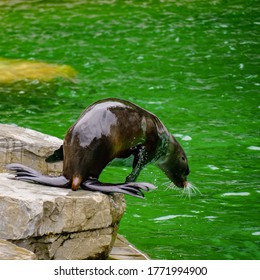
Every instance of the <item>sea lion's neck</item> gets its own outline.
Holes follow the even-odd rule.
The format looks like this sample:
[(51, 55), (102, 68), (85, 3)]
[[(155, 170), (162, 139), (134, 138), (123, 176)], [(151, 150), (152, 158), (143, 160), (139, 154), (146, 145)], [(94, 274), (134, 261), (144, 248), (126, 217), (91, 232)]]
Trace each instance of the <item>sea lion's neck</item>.
[(163, 156), (158, 160), (157, 165), (167, 176), (176, 186), (181, 187), (185, 187), (187, 184), (187, 177), (189, 173), (189, 168), (187, 158), (183, 149), (176, 139), (175, 140), (174, 136), (170, 135), (169, 138), (167, 149), (167, 151), (164, 156)]
[(178, 145), (179, 145), (175, 138), (169, 133), (170, 134), (165, 135), (164, 139), (162, 139), (162, 143), (161, 150), (162, 150), (160, 158), (158, 160), (157, 164), (161, 169), (163, 165), (167, 164), (167, 162), (171, 161), (172, 156), (177, 152)]

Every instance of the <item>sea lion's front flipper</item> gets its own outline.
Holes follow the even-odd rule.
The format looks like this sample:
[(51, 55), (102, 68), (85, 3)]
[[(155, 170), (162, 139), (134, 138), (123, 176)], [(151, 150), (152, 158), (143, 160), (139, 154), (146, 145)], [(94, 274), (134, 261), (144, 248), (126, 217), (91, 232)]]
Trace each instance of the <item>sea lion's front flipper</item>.
[(52, 176), (44, 175), (37, 171), (29, 167), (25, 166), (21, 164), (8, 164), (6, 167), (7, 169), (15, 174), (15, 178), (14, 179), (35, 183), (46, 185), (54, 187), (69, 188), (70, 186), (70, 181), (63, 176)]
[(55, 150), (53, 154), (46, 158), (45, 161), (49, 163), (55, 163), (53, 162), (63, 161), (64, 157), (63, 152), (63, 145), (61, 145), (59, 149)]
[(126, 182), (135, 182), (140, 173), (143, 168), (148, 162), (148, 154), (146, 149), (145, 146), (140, 144), (135, 147), (133, 164), (133, 168), (131, 173), (126, 177)]
[(155, 186), (149, 183), (130, 183), (116, 184), (102, 183), (97, 180), (87, 180), (81, 184), (82, 188), (86, 190), (94, 191), (98, 191), (104, 193), (122, 193), (141, 198), (144, 198), (144, 195), (143, 191), (148, 191), (156, 188)]

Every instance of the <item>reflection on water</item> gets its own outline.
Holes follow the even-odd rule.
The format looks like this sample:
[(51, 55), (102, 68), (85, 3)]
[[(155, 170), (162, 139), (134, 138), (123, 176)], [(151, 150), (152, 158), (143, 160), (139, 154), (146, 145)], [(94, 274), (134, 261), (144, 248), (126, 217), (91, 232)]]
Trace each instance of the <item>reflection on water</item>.
[[(146, 180), (157, 185), (159, 189), (147, 194), (145, 201), (127, 197), (127, 209), (119, 231), (138, 247), (148, 253), (152, 258), (169, 259), (260, 259), (259, 186), (259, 84), (259, 7), (256, 1), (240, 1), (180, 1), (156, 3), (152, 1), (135, 2), (97, 1), (32, 1), (0, 1), (0, 34), (1, 38), (0, 57), (45, 61), (49, 63), (71, 65), (79, 74), (79, 81), (75, 84), (58, 81), (52, 84), (35, 81), (10, 87), (0, 87), (0, 120), (4, 123), (13, 123), (61, 137), (84, 109), (95, 100), (107, 97), (121, 97), (137, 103), (157, 115), (182, 144), (188, 156), (191, 168), (190, 181), (201, 191), (190, 198), (183, 196), (179, 190), (167, 189), (170, 181), (154, 166), (149, 166), (141, 173), (139, 181)], [(130, 171), (129, 167), (109, 166), (101, 177), (103, 181), (122, 181)]]
[(238, 192), (236, 193), (225, 193), (221, 195), (223, 196), (248, 196), (251, 194), (248, 192)]

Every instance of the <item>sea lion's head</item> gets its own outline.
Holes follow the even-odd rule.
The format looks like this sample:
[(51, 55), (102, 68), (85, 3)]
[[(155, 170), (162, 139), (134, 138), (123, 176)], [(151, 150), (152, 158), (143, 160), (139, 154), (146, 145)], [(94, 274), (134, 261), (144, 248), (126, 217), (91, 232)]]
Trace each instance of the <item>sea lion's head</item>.
[(158, 164), (159, 166), (171, 181), (178, 187), (183, 188), (188, 186), (187, 176), (189, 175), (190, 171), (187, 157), (183, 149), (176, 139), (172, 136), (170, 139), (167, 153), (166, 154), (159, 162)]

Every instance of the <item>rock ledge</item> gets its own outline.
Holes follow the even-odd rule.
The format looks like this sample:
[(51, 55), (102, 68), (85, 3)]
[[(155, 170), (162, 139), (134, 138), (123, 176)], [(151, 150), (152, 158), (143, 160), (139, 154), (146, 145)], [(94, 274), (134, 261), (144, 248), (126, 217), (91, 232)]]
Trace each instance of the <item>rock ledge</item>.
[[(97, 192), (91, 192), (80, 190), (74, 192), (69, 189), (56, 188), (19, 181), (12, 180), (13, 176), (6, 173), (0, 173), (0, 239), (4, 239), (33, 252), (38, 259), (103, 259), (107, 258), (116, 238), (119, 223), (123, 215), (125, 208), (124, 196), (119, 194), (107, 195)], [(44, 162), (44, 158), (60, 146), (62, 140), (28, 129), (0, 124), (0, 169), (4, 170), (4, 165), (13, 162), (26, 164), (46, 174), (56, 172), (61, 173), (62, 163), (54, 168)]]

